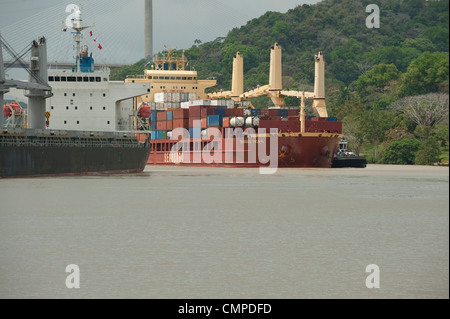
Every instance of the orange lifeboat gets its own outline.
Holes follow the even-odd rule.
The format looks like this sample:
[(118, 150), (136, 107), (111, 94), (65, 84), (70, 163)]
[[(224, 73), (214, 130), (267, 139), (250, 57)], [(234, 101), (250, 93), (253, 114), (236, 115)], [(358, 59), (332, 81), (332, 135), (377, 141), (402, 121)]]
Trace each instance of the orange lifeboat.
[(149, 105), (145, 103), (143, 103), (138, 112), (138, 116), (141, 118), (145, 119), (149, 119), (151, 115), (151, 109)]
[(16, 117), (21, 116), (23, 112), (22, 108), (21, 107), (17, 102), (14, 102), (10, 104), (11, 105), (5, 104), (3, 107), (3, 112), (4, 116), (8, 118), (12, 116), (12, 113), (11, 108), (13, 109)]

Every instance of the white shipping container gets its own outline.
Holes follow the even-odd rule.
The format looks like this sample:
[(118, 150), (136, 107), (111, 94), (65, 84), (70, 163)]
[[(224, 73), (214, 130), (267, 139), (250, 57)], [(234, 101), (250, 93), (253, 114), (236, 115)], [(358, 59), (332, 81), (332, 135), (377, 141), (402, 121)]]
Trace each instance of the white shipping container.
[(178, 103), (181, 102), (181, 93), (172, 93), (172, 98), (170, 102)]
[(180, 102), (185, 102), (189, 101), (189, 94), (187, 93), (180, 93)]
[(190, 105), (190, 102), (182, 102), (180, 105), (182, 109), (189, 109)]
[(188, 101), (192, 101), (197, 100), (197, 94), (195, 93), (189, 93), (188, 96)]
[(211, 104), (211, 100), (193, 100), (195, 101), (191, 101), (191, 106), (210, 106)]

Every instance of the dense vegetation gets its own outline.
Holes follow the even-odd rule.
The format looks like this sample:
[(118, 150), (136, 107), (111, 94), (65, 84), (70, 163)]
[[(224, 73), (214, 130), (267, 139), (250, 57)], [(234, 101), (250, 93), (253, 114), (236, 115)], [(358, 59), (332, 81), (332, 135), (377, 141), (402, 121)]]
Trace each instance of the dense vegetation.
[[(301, 5), (285, 13), (270, 12), (250, 21), (244, 26), (231, 30), (227, 37), (206, 43), (197, 40), (191, 48), (186, 50), (186, 55), (199, 74), (200, 78), (216, 77), (219, 85), (216, 89), (230, 90), (233, 55), (238, 51), (245, 57), (245, 88), (249, 89), (268, 83), (270, 47), (277, 41), (283, 47), (283, 84), (286, 89), (312, 90), (314, 81), (314, 55), (323, 50), (327, 64), (327, 101), (330, 115), (338, 117), (344, 124), (344, 133), (354, 151), (365, 154), (371, 162), (395, 164), (431, 164), (441, 160), (448, 160), (449, 136), (449, 0), (428, 1), (424, 0), (325, 0), (314, 5)], [(372, 3), (378, 4), (381, 11), (381, 28), (369, 30), (366, 25), (366, 6)], [(146, 61), (141, 61), (136, 64), (117, 71), (116, 78), (122, 78), (128, 74), (142, 74)], [(270, 105), (269, 99), (262, 97), (252, 101), (258, 108)], [(298, 105), (298, 99), (288, 99), (289, 104)]]

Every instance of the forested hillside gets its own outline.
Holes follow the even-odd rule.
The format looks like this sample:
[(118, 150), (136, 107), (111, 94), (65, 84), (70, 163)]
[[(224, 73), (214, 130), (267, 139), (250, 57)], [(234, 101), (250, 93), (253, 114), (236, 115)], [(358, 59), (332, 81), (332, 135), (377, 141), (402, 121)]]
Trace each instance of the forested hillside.
[[(429, 164), (448, 159), (449, 131), (448, 99), (449, 87), (449, 0), (402, 0), (325, 0), (314, 5), (301, 5), (285, 13), (269, 12), (241, 27), (231, 30), (227, 36), (204, 44), (199, 40), (185, 52), (191, 64), (199, 73), (199, 78), (216, 77), (219, 84), (216, 89), (230, 90), (233, 55), (238, 51), (245, 57), (245, 89), (268, 84), (270, 47), (277, 41), (283, 48), (283, 84), (285, 89), (312, 90), (314, 81), (314, 57), (319, 51), (323, 51), (327, 65), (327, 101), (330, 114), (337, 117), (344, 122), (345, 135), (354, 151), (363, 153), (373, 162), (396, 164)], [(366, 27), (366, 7), (370, 4), (377, 4), (380, 9), (380, 29), (370, 29)], [(140, 61), (136, 64), (116, 71), (115, 78), (123, 78), (128, 74), (142, 74), (146, 61)], [(262, 97), (252, 101), (258, 107), (270, 106), (269, 99)], [(288, 99), (289, 104), (298, 105), (298, 99)]]

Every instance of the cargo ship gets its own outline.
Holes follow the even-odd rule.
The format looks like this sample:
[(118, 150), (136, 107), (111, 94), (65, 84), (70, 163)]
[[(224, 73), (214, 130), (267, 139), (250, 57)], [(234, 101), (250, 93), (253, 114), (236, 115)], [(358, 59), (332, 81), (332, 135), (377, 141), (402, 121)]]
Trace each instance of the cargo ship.
[[(90, 27), (83, 25), (80, 11), (76, 10), (74, 17), (67, 27), (73, 30), (76, 50), (76, 61), (71, 68), (49, 68), (47, 64), (46, 41), (44, 37), (32, 42), (29, 81), (15, 81), (6, 79), (2, 50), (4, 40), (0, 36), (0, 105), (4, 105), (0, 117), (0, 178), (98, 174), (143, 172), (150, 152), (150, 144), (147, 140), (139, 141), (133, 132), (124, 129), (122, 124), (130, 119), (123, 115), (128, 106), (131, 110), (133, 106), (133, 98), (149, 91), (148, 86), (141, 84), (109, 81), (109, 69), (95, 66), (91, 53), (89, 57), (87, 45), (81, 48), (82, 31)], [(23, 89), (28, 100), (26, 125), (19, 127), (16, 117), (23, 114), (18, 104), (3, 104), (4, 95), (11, 88)]]
[[(234, 56), (233, 69), (232, 90), (227, 92), (205, 93), (204, 89), (217, 85), (215, 80), (199, 81), (195, 71), (185, 71), (186, 60), (183, 53), (182, 59), (174, 58), (170, 52), (165, 58), (155, 57), (153, 67), (145, 72), (145, 76), (129, 76), (126, 81), (133, 83), (149, 83), (152, 92), (135, 100), (140, 119), (139, 128), (142, 132), (136, 135), (143, 141), (150, 135), (151, 152), (148, 161), (148, 165), (175, 165), (237, 167), (261, 167), (268, 166), (267, 157), (258, 155), (276, 153), (277, 167), (298, 167), (331, 168), (334, 156), (342, 137), (342, 123), (328, 116), (325, 101), (325, 63), (322, 52), (315, 57), (316, 75), (314, 92), (287, 91), (282, 89), (281, 56), (281, 47), (276, 43), (271, 50), (270, 83), (248, 92), (244, 92), (243, 77), (243, 57), (239, 52)], [(268, 94), (275, 106), (268, 109), (255, 109), (247, 99)], [(300, 101), (300, 107), (290, 108), (285, 105), (285, 96), (297, 97)], [(308, 99), (314, 100), (312, 106), (316, 116), (306, 116), (306, 103)]]

